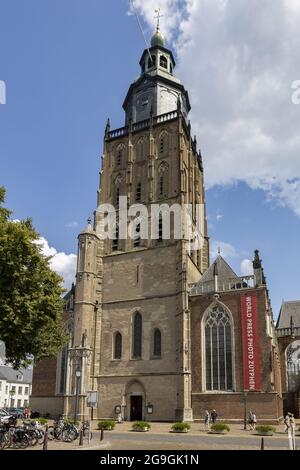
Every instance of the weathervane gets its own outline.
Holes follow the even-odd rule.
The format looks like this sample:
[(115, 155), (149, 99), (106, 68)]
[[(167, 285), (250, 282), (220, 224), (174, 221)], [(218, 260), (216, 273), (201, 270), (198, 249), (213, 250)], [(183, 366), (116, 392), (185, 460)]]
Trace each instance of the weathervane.
[(161, 30), (160, 29), (160, 18), (161, 18), (165, 15), (161, 15), (160, 13), (161, 9), (159, 8), (155, 10), (155, 14), (156, 12), (157, 16), (155, 16), (155, 19), (157, 19), (157, 31)]

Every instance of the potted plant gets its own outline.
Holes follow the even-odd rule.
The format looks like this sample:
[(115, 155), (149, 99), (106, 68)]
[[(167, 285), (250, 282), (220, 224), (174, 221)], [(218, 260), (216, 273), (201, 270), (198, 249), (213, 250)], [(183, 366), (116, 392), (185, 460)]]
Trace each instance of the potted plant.
[(116, 422), (112, 420), (102, 420), (98, 422), (98, 430), (106, 430), (110, 431), (114, 429), (116, 424)]
[(209, 432), (215, 434), (225, 434), (229, 432), (230, 430), (230, 428), (228, 424), (220, 422), (221, 423), (218, 423), (212, 424)]
[(174, 424), (171, 429), (171, 432), (178, 433), (186, 433), (191, 429), (191, 425), (188, 423), (182, 422), (178, 422)]
[(268, 425), (258, 425), (255, 430), (257, 435), (264, 436), (274, 436), (272, 435), (276, 432), (276, 428), (274, 426)]
[(149, 431), (149, 430), (151, 426), (148, 422), (142, 421), (137, 421), (133, 423), (132, 430), (138, 432), (145, 432)]

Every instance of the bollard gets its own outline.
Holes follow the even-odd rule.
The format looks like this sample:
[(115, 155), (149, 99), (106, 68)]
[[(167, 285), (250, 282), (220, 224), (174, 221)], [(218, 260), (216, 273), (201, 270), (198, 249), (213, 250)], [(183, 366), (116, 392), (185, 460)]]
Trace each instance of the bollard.
[(48, 425), (46, 425), (45, 433), (44, 437), (43, 446), (43, 450), (48, 450)]
[(101, 429), (100, 440), (101, 442), (104, 438), (104, 429)]
[(83, 439), (84, 435), (83, 433), (83, 429), (81, 429), (80, 434), (79, 442), (79, 446), (83, 446)]
[(265, 450), (265, 449), (264, 446), (265, 448), (264, 443), (264, 439), (262, 436), (261, 443), (261, 450)]

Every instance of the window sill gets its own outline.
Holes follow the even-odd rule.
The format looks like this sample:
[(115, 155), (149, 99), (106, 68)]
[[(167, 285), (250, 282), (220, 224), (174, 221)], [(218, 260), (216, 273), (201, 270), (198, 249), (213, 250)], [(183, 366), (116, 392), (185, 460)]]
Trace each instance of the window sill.
[(152, 356), (151, 355), (150, 360), (162, 360), (162, 356)]

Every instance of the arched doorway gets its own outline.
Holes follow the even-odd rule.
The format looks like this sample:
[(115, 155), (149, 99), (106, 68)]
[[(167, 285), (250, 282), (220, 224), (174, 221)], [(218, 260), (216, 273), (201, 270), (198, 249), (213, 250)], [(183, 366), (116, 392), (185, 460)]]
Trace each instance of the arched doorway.
[(144, 416), (145, 396), (145, 391), (144, 387), (142, 383), (138, 381), (132, 381), (127, 384), (126, 391), (127, 416), (127, 419), (131, 421), (136, 421), (143, 420)]

